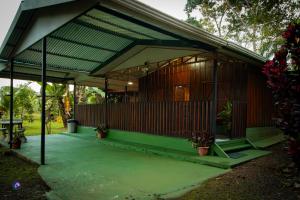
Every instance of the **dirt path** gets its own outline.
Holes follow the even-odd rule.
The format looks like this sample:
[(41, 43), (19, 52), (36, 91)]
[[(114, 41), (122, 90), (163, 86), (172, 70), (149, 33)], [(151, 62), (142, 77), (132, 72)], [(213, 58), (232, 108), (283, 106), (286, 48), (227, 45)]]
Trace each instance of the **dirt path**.
[(295, 182), (290, 179), (296, 175), (294, 174), (287, 174), (283, 172), (290, 161), (286, 157), (286, 151), (283, 152), (284, 144), (280, 144), (269, 148), (274, 153), (269, 156), (263, 157), (234, 168), (231, 172), (216, 178), (206, 181), (203, 185), (180, 198), (175, 200), (295, 200), (300, 199), (300, 189), (296, 189), (292, 186)]
[[(0, 200), (42, 200), (46, 199), (45, 194), (48, 188), (37, 173), (37, 166), (28, 163), (18, 158), (7, 151), (7, 149), (0, 146)], [(17, 189), (13, 189), (13, 185), (16, 183), (20, 183), (20, 187), (16, 186)]]

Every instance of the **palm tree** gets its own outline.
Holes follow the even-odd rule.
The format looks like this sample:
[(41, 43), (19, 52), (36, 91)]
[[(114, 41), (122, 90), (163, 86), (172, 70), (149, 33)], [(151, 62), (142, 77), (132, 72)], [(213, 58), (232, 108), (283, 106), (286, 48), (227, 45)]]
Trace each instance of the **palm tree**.
[[(47, 116), (52, 116), (52, 114), (56, 112), (62, 117), (62, 122), (63, 120), (64, 127), (67, 127), (67, 120), (71, 117), (70, 112), (70, 111), (65, 108), (65, 106), (64, 102), (69, 101), (68, 99), (69, 89), (68, 85), (66, 84), (48, 83), (46, 89), (47, 100), (47, 104), (46, 108), (48, 113)], [(66, 97), (68, 98), (63, 98)]]
[(87, 99), (87, 103), (90, 104), (100, 104), (104, 102), (105, 92), (104, 93), (101, 89), (94, 87), (87, 87), (85, 91)]

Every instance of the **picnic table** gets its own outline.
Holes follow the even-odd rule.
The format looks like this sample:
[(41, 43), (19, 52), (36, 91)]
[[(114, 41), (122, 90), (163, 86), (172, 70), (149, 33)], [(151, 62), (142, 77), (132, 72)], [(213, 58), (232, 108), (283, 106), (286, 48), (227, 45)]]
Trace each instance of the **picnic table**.
[[(8, 133), (10, 125), (10, 120), (0, 120), (1, 127), (0, 130), (3, 134), (5, 140), (5, 137), (7, 142), (9, 141), (9, 137), (6, 136)], [(15, 131), (21, 133), (21, 137), (25, 140), (26, 143), (27, 140), (24, 134), (25, 129), (23, 129), (23, 120), (21, 119), (13, 119), (13, 126), (17, 125), (18, 126), (18, 130)]]
[[(21, 119), (13, 119), (13, 126), (16, 125), (18, 126), (18, 129), (22, 129), (23, 125), (23, 120)], [(9, 128), (10, 124), (10, 120), (0, 120), (1, 127), (4, 128), (10, 129)]]

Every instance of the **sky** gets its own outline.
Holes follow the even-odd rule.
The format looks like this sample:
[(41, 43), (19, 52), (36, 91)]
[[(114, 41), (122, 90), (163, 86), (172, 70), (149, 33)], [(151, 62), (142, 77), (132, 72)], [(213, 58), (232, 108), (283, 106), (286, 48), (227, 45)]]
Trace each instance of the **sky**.
[[(184, 11), (185, 3), (186, 5), (187, 0), (138, 0), (152, 7), (165, 13), (181, 20), (183, 20), (187, 18), (187, 17)], [(1, 45), (7, 32), (20, 4), (21, 0), (1, 0), (0, 3), (0, 43)], [(10, 82), (8, 79), (1, 79), (0, 77), (0, 87), (5, 86), (9, 86)], [(35, 83), (31, 83), (30, 85), (34, 90), (38, 92), (40, 87), (39, 85)], [(27, 81), (15, 80), (14, 82), (14, 86), (16, 87), (21, 84), (27, 83)]]

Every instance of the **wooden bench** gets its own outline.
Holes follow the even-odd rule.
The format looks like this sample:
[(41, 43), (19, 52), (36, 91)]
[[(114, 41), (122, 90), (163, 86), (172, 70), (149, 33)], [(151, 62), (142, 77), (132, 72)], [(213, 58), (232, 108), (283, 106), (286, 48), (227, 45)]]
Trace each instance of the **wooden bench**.
[[(10, 137), (8, 133), (6, 128), (0, 128), (0, 130), (2, 133), (1, 137), (0, 138), (2, 140), (4, 140), (9, 143), (10, 139)], [(23, 142), (27, 142), (27, 138), (25, 136), (25, 128), (20, 128), (16, 130), (16, 133), (18, 133), (19, 134), (22, 141)], [(15, 134), (15, 131), (14, 133), (12, 134)]]

